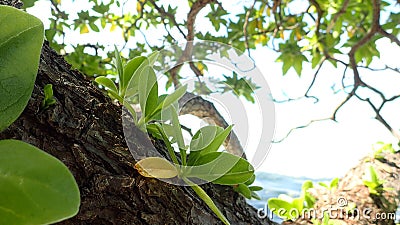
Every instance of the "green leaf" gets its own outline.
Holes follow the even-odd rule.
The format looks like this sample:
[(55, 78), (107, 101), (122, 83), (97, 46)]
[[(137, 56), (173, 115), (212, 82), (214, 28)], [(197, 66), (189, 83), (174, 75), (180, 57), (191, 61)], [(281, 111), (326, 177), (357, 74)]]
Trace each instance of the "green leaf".
[(376, 189), (378, 187), (377, 183), (371, 181), (363, 180), (364, 185), (372, 189)]
[(163, 102), (156, 108), (160, 110), (164, 108), (165, 109), (167, 108), (172, 104), (177, 101), (185, 94), (187, 89), (187, 85), (185, 85), (180, 87), (171, 94), (167, 96)]
[(319, 182), (318, 184), (323, 187), (327, 188), (328, 189), (329, 188), (327, 184), (323, 182)]
[(325, 225), (329, 225), (330, 218), (327, 212), (324, 212), (324, 215), (322, 223)]
[(304, 182), (302, 186), (302, 192), (305, 193), (308, 189), (313, 187), (313, 185), (312, 181), (308, 180)]
[(154, 65), (157, 60), (158, 57), (160, 53), (157, 51), (152, 52), (148, 57), (147, 55), (148, 62), (149, 60), (149, 65), (152, 66)]
[(250, 185), (254, 183), (256, 177), (254, 173), (253, 175), (249, 180), (244, 183), (249, 186)]
[(245, 198), (250, 199), (251, 199), (252, 195), (251, 196), (251, 191), (247, 185), (243, 184), (237, 184), (239, 185), (235, 188), (235, 192), (236, 191), (244, 196)]
[[(185, 149), (185, 145), (182, 133), (181, 126), (179, 121), (177, 109), (173, 106), (175, 105), (171, 105), (168, 110), (170, 114), (171, 118), (172, 128), (173, 126), (173, 133), (172, 137), (177, 140), (176, 141), (178, 145), (179, 149)], [(185, 157), (187, 156), (182, 156)]]
[(370, 171), (370, 175), (371, 181), (378, 184), (379, 182), (379, 180), (375, 170), (372, 165), (371, 167), (370, 165), (369, 169)]
[(259, 191), (263, 190), (263, 188), (259, 186), (251, 186), (248, 188), (252, 191)]
[(178, 172), (176, 168), (172, 163), (167, 160), (163, 158), (157, 157), (148, 157), (141, 160), (135, 164), (135, 168), (141, 175), (146, 177), (161, 178), (172, 178), (178, 175)]
[[(198, 135), (199, 138), (196, 140), (199, 140), (197, 145), (193, 144), (195, 148), (196, 151), (192, 152), (191, 153), (189, 160), (189, 165), (197, 160), (197, 158), (208, 153), (214, 152), (218, 151), (218, 150), (225, 140), (229, 135), (231, 131), (233, 126), (231, 125), (224, 130), (219, 132), (218, 133), (218, 129), (216, 132), (217, 132), (215, 137), (213, 138), (212, 137), (214, 133), (212, 129), (200, 129), (200, 133), (204, 135)], [(213, 139), (209, 142), (209, 138)], [(193, 141), (195, 144), (198, 141)], [(202, 147), (204, 148), (200, 149), (198, 149)], [(192, 142), (191, 143), (191, 148), (192, 146)], [(196, 136), (195, 134), (194, 139)], [(205, 144), (210, 143), (207, 145)]]
[[(270, 198), (268, 201), (268, 208), (274, 213), (280, 217), (286, 220), (289, 219), (291, 219), (290, 213), (289, 213), (293, 207), (294, 206), (290, 203), (284, 200), (277, 198)], [(282, 211), (280, 214), (279, 211), (280, 209), (284, 209), (285, 211), (282, 210)]]
[(0, 6), (0, 97), (0, 132), (6, 128), (18, 118), (26, 106), (31, 95), (38, 70), (40, 54), (44, 36), (44, 30), (42, 22), (37, 18), (22, 11), (8, 6)]
[(171, 105), (176, 102), (185, 94), (187, 89), (187, 85), (186, 85), (179, 87), (176, 91), (169, 95), (165, 97), (166, 98), (162, 101), (158, 101), (158, 105), (151, 115), (149, 117), (153, 118), (152, 117), (157, 115), (161, 110), (166, 109)]
[(53, 97), (53, 93), (52, 84), (46, 84), (44, 88), (44, 93), (45, 99), (49, 99)]
[(106, 14), (109, 10), (110, 6), (109, 8), (109, 4), (106, 5), (102, 3), (101, 4), (97, 4), (97, 2), (95, 6), (94, 5), (92, 9), (96, 12), (99, 12), (97, 13), (104, 15), (102, 14)]
[(23, 7), (24, 9), (29, 8), (33, 6), (34, 6), (35, 2), (39, 0), (22, 0), (23, 4)]
[(301, 213), (300, 212), (302, 211), (303, 207), (304, 199), (302, 198), (295, 198), (294, 200), (293, 198), (292, 204), (295, 209), (297, 209), (297, 212)]
[(207, 205), (218, 217), (225, 225), (230, 225), (229, 221), (226, 218), (223, 214), (218, 208), (213, 201), (203, 189), (199, 186), (188, 179), (184, 177), (183, 178), (183, 179), (196, 193)]
[(162, 134), (159, 133), (161, 132), (159, 132), (156, 124), (152, 123), (148, 124), (147, 124), (146, 128), (148, 133), (155, 137), (156, 138), (161, 140), (163, 139)]
[(15, 140), (4, 140), (0, 142), (0, 192), (2, 197), (0, 199), (0, 224), (48, 224), (58, 222), (76, 215), (79, 209), (80, 201), (79, 189), (72, 175), (66, 166), (56, 158), (33, 146), (23, 142)]
[(157, 78), (154, 71), (150, 66), (145, 66), (147, 67), (144, 67), (140, 74), (139, 83), (139, 101), (144, 118), (145, 117), (150, 117), (151, 113), (154, 111), (157, 106), (158, 98), (158, 87)]
[(204, 149), (205, 148), (210, 145), (217, 135), (221, 133), (224, 129), (218, 126), (213, 126), (209, 125), (211, 126), (205, 126), (200, 128), (195, 134), (192, 138), (190, 144), (190, 151), (193, 152), (199, 151)]
[(123, 76), (124, 82), (122, 82), (126, 84), (126, 87), (120, 87), (120, 93), (122, 97), (126, 94), (127, 99), (136, 95), (138, 91), (140, 75), (140, 71), (144, 68), (143, 65), (139, 71), (139, 67), (143, 64), (147, 57), (141, 56), (134, 58), (127, 63), (124, 69), (124, 73)]
[(253, 191), (251, 193), (251, 197), (258, 200), (261, 200), (261, 198), (258, 194)]
[[(125, 90), (127, 84), (125, 83), (124, 74), (124, 69), (122, 63), (121, 55), (116, 46), (114, 46), (115, 50), (114, 49), (115, 61), (114, 63), (116, 67), (119, 80), (120, 87), (120, 91), (123, 90)], [(120, 94), (122, 93), (118, 93), (121, 95), (119, 96), (124, 96)]]
[(199, 157), (193, 164), (193, 166), (187, 168), (187, 169), (184, 173), (186, 177), (195, 177), (218, 184), (227, 185), (232, 185), (237, 184), (244, 183), (252, 177), (254, 173), (254, 168), (249, 162), (242, 158), (225, 152), (212, 152)]
[(314, 205), (316, 201), (316, 200), (311, 194), (307, 193), (304, 196), (305, 206), (308, 208), (312, 208)]
[(95, 78), (95, 82), (116, 93), (118, 93), (118, 91), (117, 87), (114, 82), (110, 79), (106, 77), (102, 76)]
[(331, 181), (330, 185), (330, 189), (337, 188), (338, 187), (339, 179), (340, 178), (335, 178)]
[[(299, 198), (303, 199), (300, 201), (302, 202), (301, 204), (303, 207), (303, 203), (305, 200), (305, 204), (307, 208), (312, 208), (315, 202), (315, 198), (308, 192), (306, 191), (309, 189), (314, 187), (313, 182), (309, 180), (308, 180), (304, 182), (302, 186), (301, 197)], [(321, 183), (324, 185), (327, 185), (323, 183)]]
[(90, 28), (94, 31), (97, 32), (99, 32), (100, 31), (98, 27), (97, 28), (97, 24), (96, 26), (92, 21), (91, 23), (89, 23)]
[(312, 59), (312, 69), (313, 69), (318, 65), (319, 65), (320, 62), (322, 58), (322, 55), (318, 53), (314, 53)]
[(56, 103), (56, 101), (53, 96), (53, 93), (52, 84), (46, 84), (43, 90), (44, 90), (44, 98), (41, 104), (41, 109), (46, 109), (50, 106)]

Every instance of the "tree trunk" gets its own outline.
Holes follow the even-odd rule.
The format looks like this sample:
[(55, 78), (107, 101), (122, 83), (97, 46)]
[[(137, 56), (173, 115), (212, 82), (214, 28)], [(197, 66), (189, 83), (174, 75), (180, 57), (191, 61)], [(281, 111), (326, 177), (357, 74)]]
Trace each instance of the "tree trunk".
[[(72, 172), (79, 186), (81, 194), (81, 205), (78, 215), (68, 220), (61, 222), (61, 224), (215, 224), (222, 224), (215, 215), (189, 187), (174, 186), (161, 181), (140, 176), (133, 166), (135, 162), (128, 149), (124, 138), (121, 120), (121, 108), (116, 105), (77, 70), (71, 70), (69, 65), (45, 43), (42, 50), (38, 74), (32, 96), (25, 110), (18, 120), (6, 130), (0, 134), (0, 139), (6, 139), (10, 138), (22, 140), (40, 148), (61, 160)], [(256, 210), (247, 204), (244, 198), (234, 191), (231, 187), (208, 184), (203, 187), (232, 224), (271, 224), (268, 220), (258, 219)], [(52, 84), (57, 103), (44, 111), (40, 111), (40, 105), (43, 98), (43, 87), (47, 84)], [(138, 130), (134, 130), (133, 135), (135, 147), (146, 150), (142, 140), (152, 141), (160, 152), (165, 152), (165, 146), (161, 143), (156, 143)], [(0, 4), (6, 4), (19, 7), (18, 2), (13, 0), (6, 1), (0, 0)]]

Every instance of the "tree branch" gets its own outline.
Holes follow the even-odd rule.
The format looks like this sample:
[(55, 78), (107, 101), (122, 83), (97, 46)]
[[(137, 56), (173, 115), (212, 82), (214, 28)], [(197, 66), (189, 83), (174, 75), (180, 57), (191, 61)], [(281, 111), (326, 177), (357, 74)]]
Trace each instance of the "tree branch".
[(245, 40), (245, 47), (248, 52), (248, 56), (251, 57), (250, 55), (250, 51), (248, 37), (248, 33), (247, 28), (249, 23), (249, 19), (252, 12), (254, 8), (255, 4), (257, 0), (254, 0), (253, 4), (252, 5), (249, 10), (247, 10), (243, 27), (243, 33)]
[(179, 86), (178, 73), (182, 67), (182, 63), (186, 61), (191, 59), (193, 44), (194, 37), (195, 33), (195, 29), (194, 27), (197, 15), (206, 5), (216, 2), (216, 0), (199, 0), (195, 2), (194, 2), (188, 14), (187, 19), (187, 28), (188, 34), (187, 32), (186, 38), (187, 42), (184, 50), (175, 67), (170, 70), (170, 72), (169, 72), (175, 88)]
[(279, 143), (283, 142), (286, 138), (288, 138), (290, 134), (296, 130), (301, 129), (308, 127), (314, 123), (317, 122), (329, 120), (333, 120), (332, 119), (330, 116), (329, 118), (315, 119), (308, 122), (307, 124), (295, 127), (289, 130), (289, 132), (282, 138), (276, 141), (274, 140), (273, 139), (272, 143)]
[(161, 7), (158, 6), (154, 0), (149, 0), (149, 1), (160, 14), (163, 19), (166, 18), (168, 18), (175, 26), (185, 39), (186, 39), (186, 35), (182, 30), (180, 26), (177, 22), (174, 15), (167, 12)]

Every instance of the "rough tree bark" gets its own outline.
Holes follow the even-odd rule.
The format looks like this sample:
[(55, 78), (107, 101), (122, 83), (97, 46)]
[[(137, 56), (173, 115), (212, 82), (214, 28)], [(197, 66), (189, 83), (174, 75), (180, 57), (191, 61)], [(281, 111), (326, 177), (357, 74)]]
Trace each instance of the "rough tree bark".
[[(189, 187), (174, 186), (155, 179), (141, 177), (133, 167), (135, 162), (128, 149), (124, 138), (121, 120), (121, 108), (116, 105), (78, 71), (71, 70), (70, 66), (45, 43), (42, 50), (38, 74), (32, 96), (25, 110), (18, 120), (6, 130), (0, 134), (0, 139), (12, 138), (22, 140), (40, 148), (61, 160), (72, 172), (78, 183), (81, 194), (80, 214), (60, 224), (213, 224), (222, 224), (214, 214)], [(272, 224), (268, 221), (259, 219), (256, 210), (247, 204), (244, 198), (237, 193), (230, 187), (208, 184), (203, 186), (208, 194), (214, 199), (216, 204), (232, 224)], [(39, 110), (40, 104), (43, 99), (43, 87), (47, 84), (52, 84), (57, 103), (44, 111)], [(1, 0), (0, 4), (20, 6), (18, 2), (13, 0), (5, 1)], [(137, 130), (134, 136), (137, 140), (149, 138)], [(158, 151), (165, 151), (165, 145), (151, 140), (158, 147)], [(146, 149), (142, 144), (138, 141), (136, 146), (140, 149)]]

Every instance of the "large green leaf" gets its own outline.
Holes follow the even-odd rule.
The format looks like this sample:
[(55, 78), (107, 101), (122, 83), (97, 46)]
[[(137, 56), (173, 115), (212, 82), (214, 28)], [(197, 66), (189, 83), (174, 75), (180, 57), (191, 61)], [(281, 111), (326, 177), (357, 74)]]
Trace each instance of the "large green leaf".
[(110, 79), (104, 76), (100, 76), (95, 79), (95, 83), (96, 82), (101, 85), (108, 89), (109, 90), (113, 91), (114, 93), (118, 93), (118, 89), (114, 82)]
[(140, 66), (145, 62), (146, 58), (147, 57), (141, 56), (139, 56), (134, 58), (127, 63), (124, 68), (124, 73), (123, 78), (126, 85), (126, 87), (120, 87), (121, 97), (125, 97), (124, 95), (126, 94), (128, 98), (132, 97), (137, 94), (138, 90), (139, 77), (140, 73), (136, 73)]
[(124, 68), (122, 64), (122, 59), (120, 53), (117, 48), (118, 47), (114, 46), (115, 48), (114, 53), (115, 57), (115, 61), (114, 64), (116, 67), (119, 79), (120, 85), (120, 90), (125, 90), (126, 84), (123, 82), (125, 81), (124, 76)]
[(175, 105), (171, 105), (168, 109), (169, 112), (171, 117), (171, 122), (173, 129), (173, 133), (172, 137), (177, 140), (176, 141), (180, 149), (185, 149), (185, 145), (184, 140), (182, 133), (181, 126), (179, 121), (177, 109), (173, 106)]
[(23, 142), (15, 140), (4, 140), (0, 142), (0, 224), (45, 224), (57, 222), (73, 216), (77, 214), (79, 208), (80, 200), (79, 190), (74, 178), (65, 165), (57, 159), (52, 156), (33, 146)]
[(187, 85), (186, 85), (179, 87), (179, 88), (169, 95), (165, 97), (164, 101), (160, 102), (159, 103), (156, 109), (154, 110), (153, 115), (155, 115), (159, 112), (164, 109), (166, 109), (171, 105), (177, 101), (185, 94), (187, 89)]
[(290, 214), (290, 212), (294, 212), (292, 211), (297, 209), (290, 203), (282, 199), (276, 198), (270, 198), (268, 201), (268, 206), (270, 210), (280, 217), (286, 220), (287, 219), (291, 219), (292, 217)]
[(185, 173), (185, 177), (195, 177), (218, 184), (227, 185), (232, 185), (246, 182), (253, 176), (254, 172), (254, 168), (249, 162), (242, 158), (225, 152), (212, 152), (201, 156), (192, 164), (193, 166), (189, 167)]
[(224, 129), (218, 126), (213, 126), (209, 125), (211, 126), (205, 126), (200, 128), (195, 134), (192, 138), (190, 144), (190, 151), (195, 152), (195, 151), (199, 151), (205, 148), (211, 144), (217, 135), (223, 131)]
[[(215, 130), (206, 127), (202, 128), (197, 132), (201, 132), (200, 133), (196, 133), (192, 140), (191, 145), (191, 151), (188, 164), (191, 165), (195, 161), (201, 156), (206, 154), (209, 153), (218, 151), (218, 150), (230, 133), (232, 129), (232, 125), (229, 125), (224, 131), (222, 128), (218, 128)], [(216, 135), (213, 137), (211, 136)]]
[(157, 106), (158, 100), (158, 84), (156, 75), (154, 71), (150, 66), (146, 66), (141, 72), (140, 74), (139, 85), (139, 101), (143, 115), (144, 116), (149, 118), (151, 113), (154, 111)]
[(6, 128), (18, 118), (27, 104), (32, 92), (39, 64), (39, 58), (44, 36), (44, 30), (42, 22), (34, 16), (14, 8), (6, 6), (0, 6), (0, 96), (0, 132)]
[(35, 2), (39, 0), (22, 0), (23, 4), (23, 7), (24, 9), (27, 8), (34, 6)]

